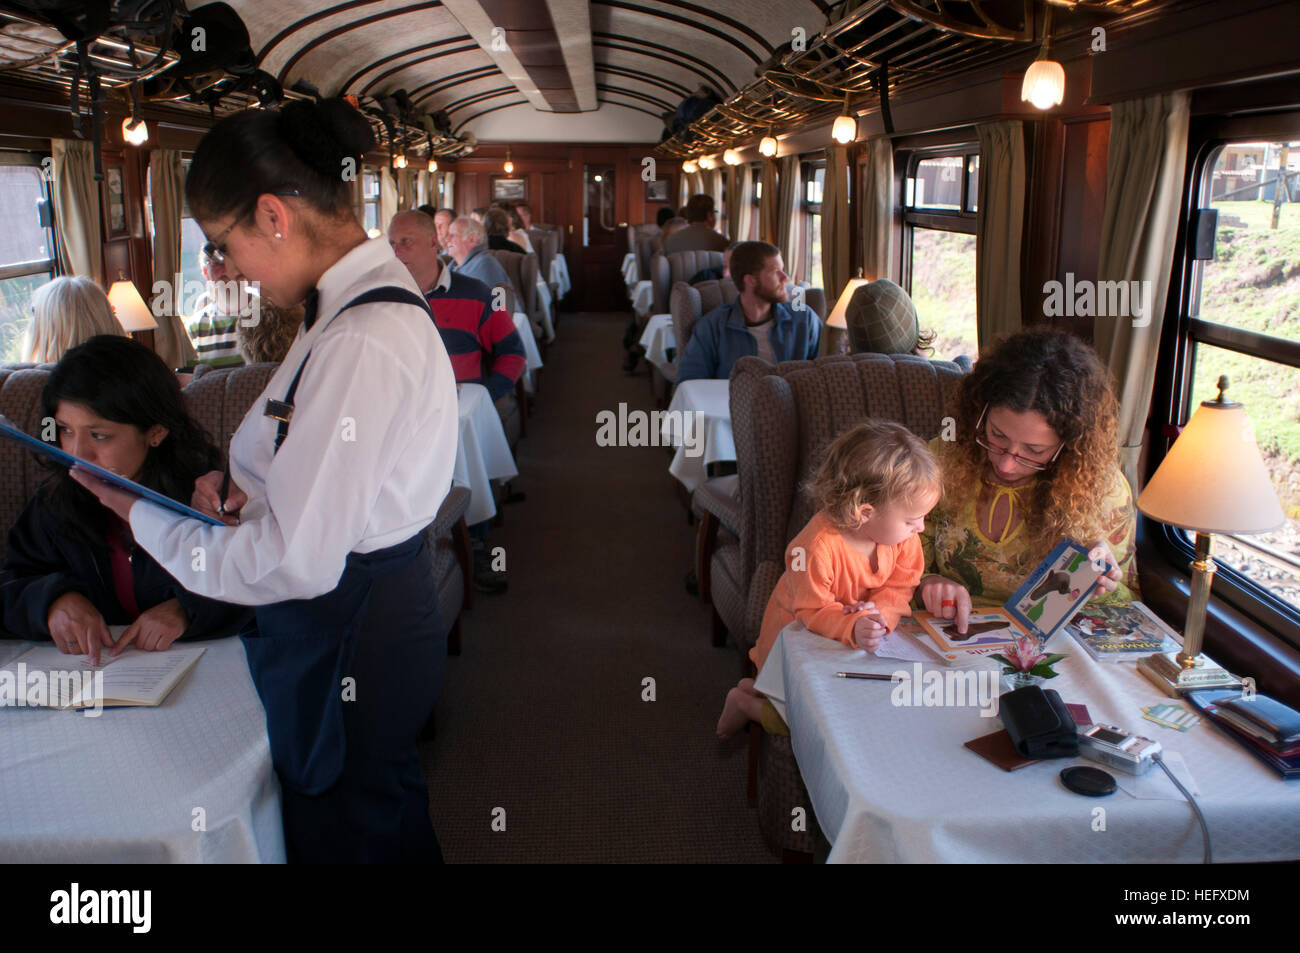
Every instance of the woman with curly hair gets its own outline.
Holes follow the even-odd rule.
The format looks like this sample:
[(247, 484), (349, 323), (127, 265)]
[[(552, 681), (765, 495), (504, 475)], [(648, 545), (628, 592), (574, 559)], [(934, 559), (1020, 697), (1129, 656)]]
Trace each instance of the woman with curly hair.
[(1100, 580), (1101, 590), (1117, 601), (1136, 599), (1135, 514), (1131, 492), (1118, 464), (1117, 405), (1106, 370), (1093, 350), (1075, 338), (1054, 329), (1034, 328), (1008, 338), (964, 378), (953, 413), (956, 440), (938, 438), (930, 445), (944, 472), (944, 496), (922, 538), (930, 574), (923, 578), (916, 595), (928, 611), (945, 618), (955, 618), (962, 633), (972, 607), (991, 607), (1004, 603), (1061, 538), (1069, 536), (1085, 546), (1108, 546), (1112, 570)]

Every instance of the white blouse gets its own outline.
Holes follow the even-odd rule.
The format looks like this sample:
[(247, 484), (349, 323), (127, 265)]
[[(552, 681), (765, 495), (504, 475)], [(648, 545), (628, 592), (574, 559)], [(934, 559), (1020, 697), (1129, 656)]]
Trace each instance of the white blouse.
[[(237, 604), (260, 605), (319, 596), (336, 588), (349, 552), (370, 552), (404, 541), (432, 522), (450, 488), (458, 438), (458, 409), (454, 375), (439, 332), (427, 314), (413, 305), (378, 303), (357, 306), (330, 321), (337, 310), (364, 291), (388, 284), (419, 291), (383, 236), (357, 245), (319, 279), (319, 315), (310, 332), (301, 329), (286, 358), (233, 435), (229, 455), (232, 481), (249, 495), (236, 527), (212, 527), (141, 500), (131, 508), (131, 528), (137, 542), (190, 591)], [(276, 420), (263, 415), (267, 398), (282, 400), (309, 349), (311, 353), (294, 398), (295, 409), (286, 440), (275, 454)]]

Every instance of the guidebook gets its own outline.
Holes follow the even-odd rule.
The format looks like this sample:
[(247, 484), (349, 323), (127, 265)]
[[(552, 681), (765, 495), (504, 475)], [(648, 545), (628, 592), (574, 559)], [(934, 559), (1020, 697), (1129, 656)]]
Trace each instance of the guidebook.
[(1177, 634), (1141, 602), (1135, 601), (1126, 605), (1093, 605), (1080, 613), (1067, 626), (1067, 630), (1096, 660), (1115, 662), (1132, 660), (1152, 654), (1176, 651), (1181, 646)]
[[(130, 646), (115, 658), (108, 655), (109, 648), (104, 646), (99, 667), (93, 666), (88, 655), (65, 655), (51, 643), (29, 650), (0, 669), (0, 707), (44, 707), (65, 710), (104, 707), (154, 707), (159, 705), (194, 666), (207, 649), (200, 645), (174, 645), (163, 651), (143, 651)], [(117, 638), (126, 627), (112, 626), (110, 630)]]
[(970, 614), (966, 634), (957, 633), (955, 621), (922, 611), (914, 614), (915, 621), (932, 640), (945, 664), (962, 664), (978, 657), (997, 653), (1014, 645), (1016, 638), (1028, 635), (1045, 644), (1071, 620), (1093, 593), (1101, 576), (1111, 568), (1109, 564), (1094, 566), (1088, 550), (1071, 539), (1063, 539), (1031, 573), (1007, 602), (1001, 608), (973, 610)]
[(159, 505), (187, 517), (200, 520), (211, 525), (223, 525), (220, 521), (127, 478), (68, 453), (57, 446), (32, 437), (16, 426), (4, 415), (0, 414), (0, 436), (25, 447), (35, 453), (66, 467), (75, 466), (93, 474), (98, 478), (137, 497)]

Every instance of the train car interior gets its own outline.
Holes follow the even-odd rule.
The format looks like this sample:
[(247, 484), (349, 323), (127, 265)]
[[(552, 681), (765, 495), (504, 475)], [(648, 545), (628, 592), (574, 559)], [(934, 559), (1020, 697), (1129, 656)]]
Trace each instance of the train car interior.
[[(1300, 8), (1288, 0), (478, 0), (10, 0), (0, 3), (0, 576), (0, 862), (247, 863), (430, 860), (458, 863), (1270, 863), (1300, 861)], [(72, 798), (67, 815), (48, 809), (53, 787)]]

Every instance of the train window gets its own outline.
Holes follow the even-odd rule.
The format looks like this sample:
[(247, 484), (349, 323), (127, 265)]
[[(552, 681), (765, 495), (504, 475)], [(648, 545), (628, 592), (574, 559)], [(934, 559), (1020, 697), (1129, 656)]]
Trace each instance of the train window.
[(380, 220), (380, 186), (378, 173), (367, 169), (363, 174), (363, 191), (364, 213), (363, 226), (369, 234), (378, 229)]
[(976, 203), (978, 188), (979, 157), (975, 143), (931, 151), (915, 152), (906, 156), (903, 211), (903, 283), (916, 306), (922, 330), (934, 332), (935, 357), (950, 359), (965, 353), (973, 358), (978, 354), (976, 312)]
[(803, 175), (805, 190), (804, 201), (805, 221), (807, 230), (805, 243), (807, 264), (804, 270), (811, 287), (823, 287), (821, 230), (822, 216), (822, 204), (826, 167), (825, 160), (805, 164)]
[[(1227, 581), (1295, 621), (1300, 611), (1300, 141), (1223, 141), (1208, 152), (1193, 179), (1199, 201), (1190, 204), (1218, 213), (1212, 259), (1191, 262), (1182, 330), (1185, 342), (1181, 392), (1181, 420), (1186, 420), (1200, 401), (1214, 398), (1218, 376), (1227, 375), (1231, 381), (1229, 396), (1243, 404), (1253, 423), (1258, 444), (1289, 521), (1278, 532), (1246, 537), (1216, 536), (1216, 555)], [(1180, 538), (1177, 543), (1190, 554), (1190, 542)]]
[(30, 303), (32, 292), (52, 278), (55, 270), (53, 233), (50, 224), (50, 205), (45, 205), (46, 217), (43, 225), (41, 209), (49, 200), (48, 184), (42, 171), (42, 156), (28, 154), (0, 153), (0, 313), (0, 345), (6, 361), (20, 360), (19, 349), (31, 316)]

